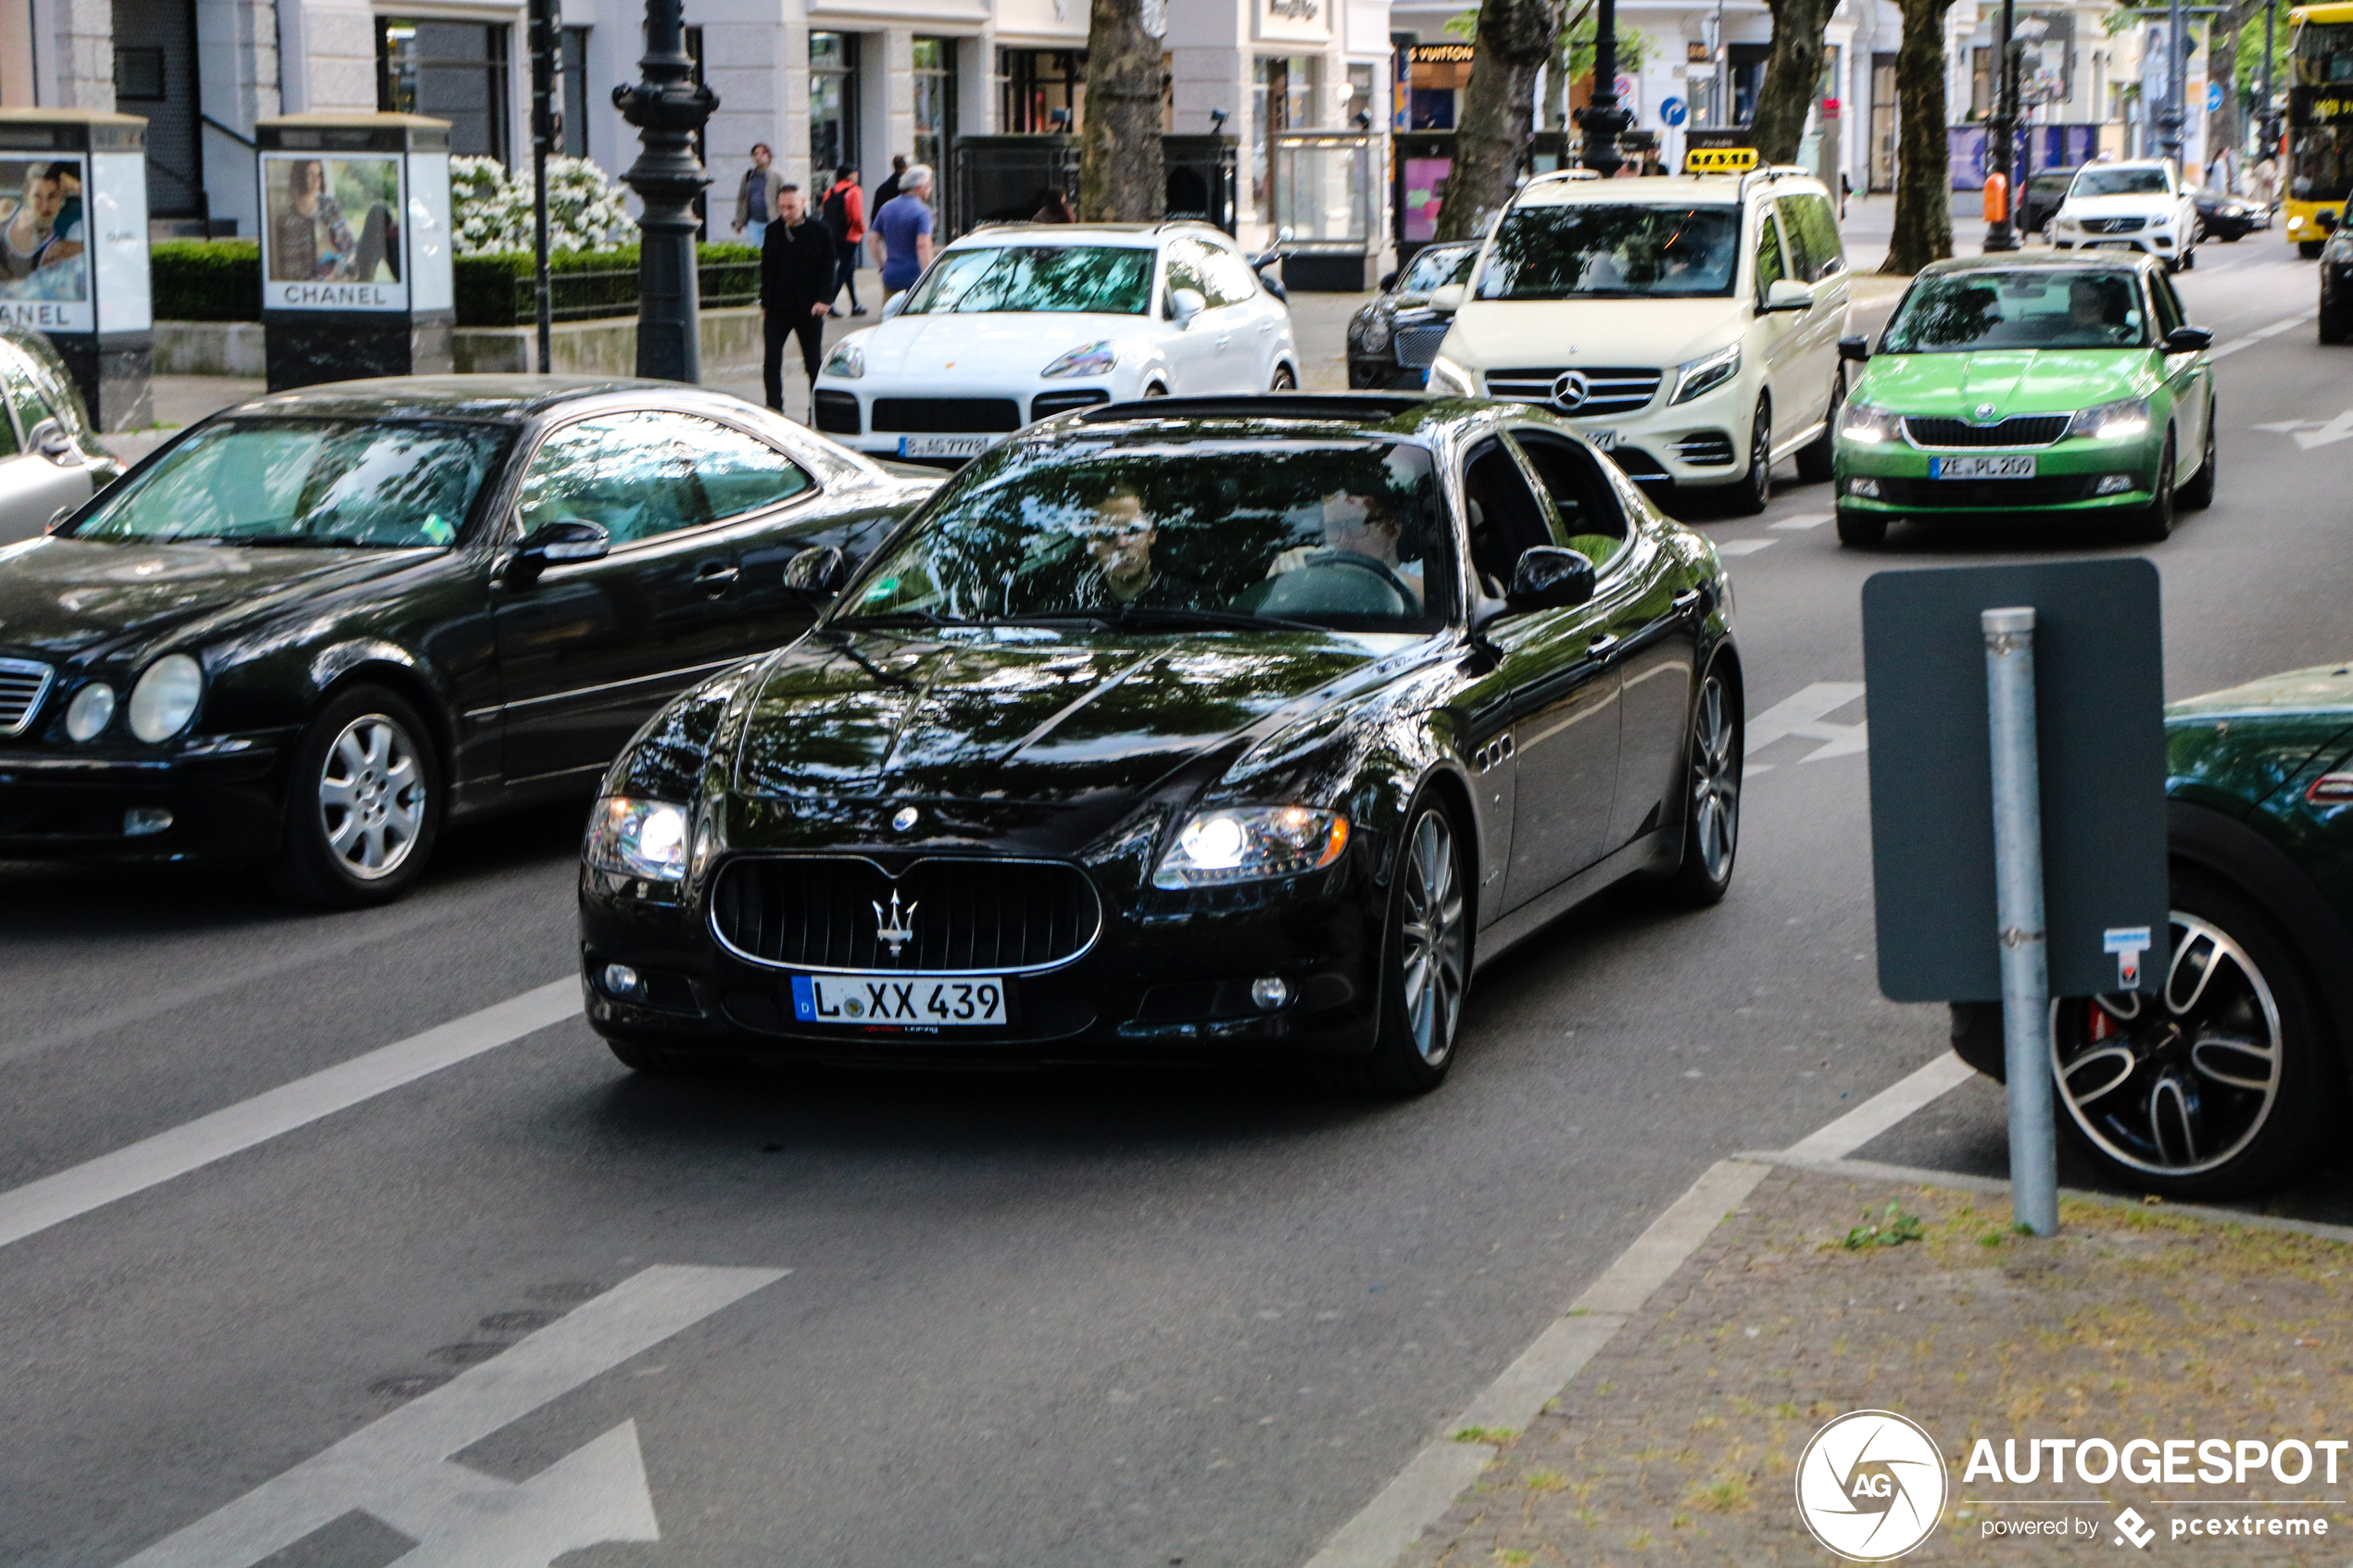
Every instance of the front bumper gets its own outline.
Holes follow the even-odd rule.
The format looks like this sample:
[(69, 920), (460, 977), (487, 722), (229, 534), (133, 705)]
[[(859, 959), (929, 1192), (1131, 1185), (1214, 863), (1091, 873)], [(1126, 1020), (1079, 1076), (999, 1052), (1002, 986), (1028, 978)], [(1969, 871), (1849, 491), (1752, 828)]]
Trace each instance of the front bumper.
[(202, 738), (168, 756), (85, 756), (46, 747), (0, 748), (0, 858), (130, 861), (260, 859), (277, 852), (283, 797), (282, 759), (296, 731)]
[(967, 461), (1031, 423), (1074, 410), (1120, 400), (1129, 393), (1103, 380), (974, 385), (959, 383), (951, 388), (898, 385), (865, 377), (850, 381), (820, 375), (813, 390), (813, 417), (817, 431), (867, 456), (931, 463)]
[(1662, 371), (1658, 388), (1642, 407), (1603, 415), (1582, 416), (1548, 402), (1527, 398), (1505, 398), (1548, 408), (1612, 458), (1629, 476), (1645, 486), (1701, 489), (1738, 483), (1749, 474), (1748, 433), (1761, 388), (1759, 373), (1747, 365), (1730, 381), (1679, 405), (1669, 405), (1677, 371), (1670, 366)]
[[(1208, 1055), (1326, 1057), (1363, 1053), (1374, 1041), (1383, 900), (1369, 872), (1369, 856), (1355, 847), (1329, 871), (1249, 887), (1178, 893), (1148, 889), (1127, 899), (1102, 886), (1103, 929), (1092, 947), (1057, 968), (1010, 977), (1011, 1016), (1001, 1029), (802, 1023), (795, 1015), (790, 970), (749, 961), (721, 945), (698, 902), (665, 903), (631, 897), (630, 884), (584, 869), (581, 884), (583, 986), (588, 1022), (602, 1035), (681, 1054), (757, 1060), (951, 1063), (1150, 1062)], [(1281, 1008), (1263, 1009), (1250, 996), (1254, 979), (1282, 977), (1291, 995)], [(615, 962), (637, 972), (641, 992), (632, 1000), (612, 995), (602, 975)]]
[(2055, 225), (2049, 232), (2055, 248), (2063, 251), (2075, 249), (2098, 250), (2133, 250), (2163, 259), (2175, 258), (2186, 245), (2180, 244), (2171, 230), (2158, 231), (2145, 230), (2128, 234), (2112, 234), (2067, 230)]
[[(2044, 447), (1994, 450), (1926, 450), (1903, 442), (1865, 445), (1840, 435), (1833, 450), (1834, 492), (1839, 508), (1894, 515), (1975, 514), (2004, 511), (2103, 512), (2144, 507), (2151, 502), (2162, 451), (2162, 426), (2152, 425), (2152, 435), (2117, 442), (2073, 436)], [(1931, 463), (1938, 458), (2029, 454), (2036, 458), (2036, 475), (2024, 479), (1955, 480), (1931, 477)]]

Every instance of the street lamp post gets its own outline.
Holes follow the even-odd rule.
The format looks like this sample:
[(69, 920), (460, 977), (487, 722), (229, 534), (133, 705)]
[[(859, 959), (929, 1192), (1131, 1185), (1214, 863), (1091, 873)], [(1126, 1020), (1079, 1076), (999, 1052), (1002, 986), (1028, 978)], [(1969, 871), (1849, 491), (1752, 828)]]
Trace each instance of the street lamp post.
[(1615, 28), (1615, 0), (1598, 0), (1592, 92), (1582, 119), (1583, 142), (1580, 163), (1604, 179), (1613, 178), (1624, 164), (1617, 146), (1629, 117), (1620, 107), (1615, 88), (1617, 74), (1617, 41)]
[(622, 178), (641, 199), (640, 289), (636, 374), (644, 378), (692, 383), (699, 381), (698, 305), (695, 237), (698, 226), (691, 203), (710, 182), (694, 151), (694, 139), (719, 103), (706, 83), (691, 81), (694, 63), (684, 48), (683, 0), (647, 0), (646, 42), (640, 82), (615, 87), (612, 99), (625, 119), (641, 130), (641, 154)]
[(2262, 114), (2259, 125), (2259, 134), (2264, 152), (2263, 156), (2276, 151), (2279, 139), (2273, 112), (2274, 90), (2273, 68), (2275, 44), (2274, 33), (2277, 0), (2266, 0), (2262, 84)]
[(2184, 105), (2183, 0), (2170, 0), (2167, 44), (2165, 96), (2158, 117), (2159, 143), (2163, 152), (2180, 172), (2183, 144)]
[(2015, 0), (2002, 0), (1995, 59), (1996, 77), (1993, 114), (1988, 122), (1986, 159), (1990, 171), (1998, 171), (2004, 183), (2005, 200), (1999, 216), (1989, 220), (1983, 249), (1987, 252), (2009, 252), (2019, 248), (2010, 216), (2020, 197), (2014, 178), (2015, 76), (2011, 59), (2015, 27)]

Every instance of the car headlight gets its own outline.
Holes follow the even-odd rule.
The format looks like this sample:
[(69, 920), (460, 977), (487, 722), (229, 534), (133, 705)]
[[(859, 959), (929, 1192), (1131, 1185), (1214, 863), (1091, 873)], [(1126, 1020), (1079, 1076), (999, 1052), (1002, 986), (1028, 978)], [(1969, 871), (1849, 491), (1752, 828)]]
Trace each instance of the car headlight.
[(151, 664), (133, 685), (129, 703), (129, 724), (137, 739), (150, 744), (167, 740), (185, 727), (195, 713), (202, 690), (202, 671), (195, 659), (185, 654), (170, 654)]
[(1107, 341), (1098, 341), (1074, 348), (1056, 358), (1040, 372), (1042, 378), (1101, 375), (1110, 373), (1116, 362), (1115, 347)]
[(2086, 408), (2073, 415), (2067, 431), (2068, 437), (2083, 436), (2105, 440), (2122, 440), (2145, 435), (2151, 425), (2146, 403), (2139, 399), (2123, 399)]
[(1877, 445), (1897, 440), (1901, 435), (1900, 416), (1892, 410), (1849, 401), (1842, 413), (1839, 433), (1843, 438), (1863, 445)]
[(832, 348), (821, 369), (821, 373), (845, 379), (857, 379), (863, 376), (865, 365), (862, 345), (853, 341), (844, 340)]
[(1434, 358), (1428, 368), (1427, 384), (1428, 390), (1466, 396), (1477, 395), (1477, 387), (1473, 373), (1441, 354)]
[(1675, 388), (1668, 406), (1685, 403), (1729, 382), (1738, 373), (1741, 364), (1740, 345), (1735, 343), (1718, 350), (1678, 366)]
[(2071, 231), (2078, 230), (2081, 226), (2079, 221), (2075, 218), (2068, 216), (2061, 216), (2056, 220), (2057, 228)]
[(85, 743), (103, 732), (112, 718), (116, 706), (116, 697), (113, 688), (104, 682), (94, 682), (81, 688), (69, 707), (66, 717), (66, 729), (69, 738), (76, 743)]
[(585, 855), (592, 870), (658, 882), (677, 883), (684, 879), (688, 853), (687, 812), (685, 807), (672, 803), (623, 797), (600, 797), (592, 816)]
[(1376, 313), (1369, 316), (1362, 322), (1359, 339), (1361, 347), (1368, 352), (1378, 353), (1389, 347), (1392, 335), (1391, 323), (1385, 316)]
[(1196, 813), (1184, 823), (1152, 877), (1153, 886), (1164, 888), (1192, 888), (1278, 878), (1315, 870), (1331, 864), (1343, 850), (1349, 835), (1349, 822), (1340, 814), (1295, 806), (1251, 808), (1225, 808)]

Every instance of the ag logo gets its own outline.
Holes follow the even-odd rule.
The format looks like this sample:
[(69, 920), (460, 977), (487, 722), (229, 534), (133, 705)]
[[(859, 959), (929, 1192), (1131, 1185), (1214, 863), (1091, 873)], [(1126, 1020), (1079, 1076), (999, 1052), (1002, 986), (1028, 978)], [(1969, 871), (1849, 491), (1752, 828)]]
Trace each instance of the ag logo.
[(1815, 1434), (1801, 1458), (1795, 1485), (1799, 1515), (1818, 1541), (1838, 1556), (1858, 1562), (1883, 1562), (1901, 1556), (1923, 1542), (1940, 1523), (1947, 1500), (1948, 1478), (1944, 1458), (1933, 1440), (1917, 1424), (1891, 1411), (1863, 1411), (1839, 1416)]

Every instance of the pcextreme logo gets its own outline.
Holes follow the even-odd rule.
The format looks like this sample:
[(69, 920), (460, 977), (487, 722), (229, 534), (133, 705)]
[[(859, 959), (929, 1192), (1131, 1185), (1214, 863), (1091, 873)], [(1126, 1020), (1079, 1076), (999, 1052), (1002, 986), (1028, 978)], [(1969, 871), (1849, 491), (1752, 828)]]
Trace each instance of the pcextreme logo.
[(1948, 1499), (1948, 1473), (1939, 1447), (1921, 1427), (1903, 1416), (1885, 1411), (1859, 1411), (1838, 1416), (1816, 1433), (1801, 1457), (1796, 1476), (1796, 1501), (1800, 1517), (1819, 1542), (1836, 1555), (1853, 1562), (1878, 1562), (1900, 1557), (1923, 1542), (1941, 1522)]

